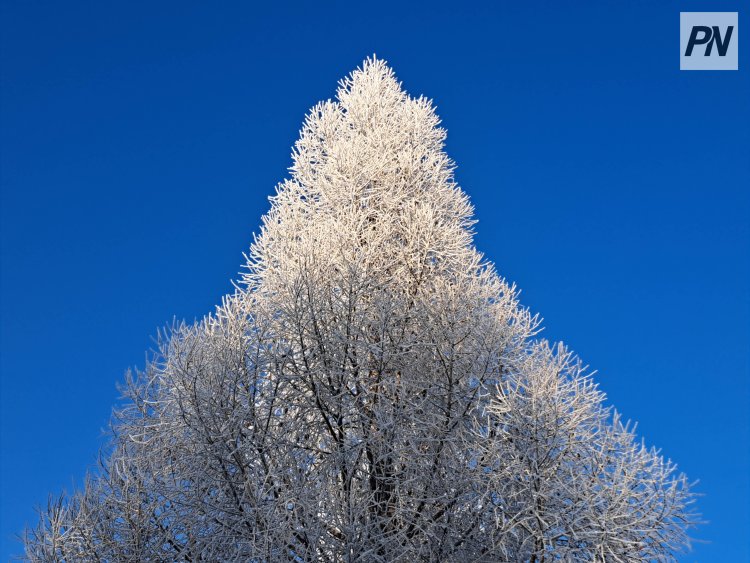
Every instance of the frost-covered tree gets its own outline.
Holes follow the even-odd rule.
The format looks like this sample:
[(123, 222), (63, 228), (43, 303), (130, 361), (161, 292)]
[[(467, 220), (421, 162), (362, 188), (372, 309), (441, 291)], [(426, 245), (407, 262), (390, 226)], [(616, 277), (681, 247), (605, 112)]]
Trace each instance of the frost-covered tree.
[(111, 444), (99, 469), (78, 493), (52, 501), (26, 539), (26, 556), (33, 561), (457, 561), (549, 562), (554, 561), (670, 561), (687, 542), (686, 529), (694, 522), (687, 480), (656, 452), (641, 445), (568, 350), (537, 338), (538, 320), (518, 303), (515, 291), (473, 247), (472, 206), (454, 181), (453, 163), (443, 151), (445, 135), (429, 99), (408, 97), (385, 62), (372, 58), (341, 83), (335, 100), (316, 105), (307, 117), (294, 151), (290, 178), (280, 184), (247, 257), (247, 268), (235, 293), (199, 324), (174, 326), (161, 340), (159, 352), (142, 372), (130, 375), (124, 388), (128, 405), (114, 415)]

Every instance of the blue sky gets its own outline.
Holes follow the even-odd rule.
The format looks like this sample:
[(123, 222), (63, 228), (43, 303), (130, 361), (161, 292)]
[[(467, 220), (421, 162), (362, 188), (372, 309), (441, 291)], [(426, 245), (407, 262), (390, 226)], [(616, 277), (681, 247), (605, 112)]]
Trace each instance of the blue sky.
[[(698, 483), (699, 506), (709, 523), (694, 532), (700, 542), (684, 561), (750, 561), (750, 390), (750, 87), (744, 5), (737, 2), (546, 2), (413, 4), (404, 2), (274, 4), (173, 2), (48, 2), (2, 0), (0, 131), (2, 323), (0, 327), (1, 420), (0, 558), (21, 551), (12, 536), (34, 520), (33, 506), (45, 503), (48, 493), (71, 487), (93, 466), (124, 369), (142, 365), (157, 329), (176, 318), (194, 319), (208, 313), (230, 287), (276, 183), (285, 176), (292, 144), (307, 109), (334, 94), (337, 81), (373, 53), (389, 61), (409, 92), (433, 97), (449, 133), (447, 149), (458, 165), (457, 178), (477, 208), (477, 245), (522, 292), (523, 303), (545, 318), (546, 337), (567, 342), (592, 367), (614, 406), (639, 423), (640, 433)], [(679, 11), (740, 11), (740, 72), (679, 72)]]

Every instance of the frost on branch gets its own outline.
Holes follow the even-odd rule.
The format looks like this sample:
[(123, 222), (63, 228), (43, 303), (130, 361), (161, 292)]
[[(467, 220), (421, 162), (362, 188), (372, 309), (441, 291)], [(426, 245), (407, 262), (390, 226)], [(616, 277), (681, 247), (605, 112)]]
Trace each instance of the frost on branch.
[(538, 320), (517, 303), (516, 292), (473, 247), (472, 206), (454, 181), (453, 163), (443, 151), (445, 135), (429, 99), (408, 97), (383, 61), (371, 59), (340, 84), (336, 100), (319, 104), (309, 113), (294, 151), (290, 178), (280, 184), (252, 246), (238, 290), (200, 324), (175, 326), (161, 341), (160, 351), (143, 371), (127, 378), (127, 406), (114, 416), (111, 446), (98, 473), (70, 497), (53, 500), (26, 536), (26, 555), (33, 561), (618, 561), (673, 560), (675, 552), (688, 544), (685, 530), (694, 522), (688, 485), (658, 453), (639, 444), (631, 430), (603, 404), (603, 396), (570, 353), (536, 338)]

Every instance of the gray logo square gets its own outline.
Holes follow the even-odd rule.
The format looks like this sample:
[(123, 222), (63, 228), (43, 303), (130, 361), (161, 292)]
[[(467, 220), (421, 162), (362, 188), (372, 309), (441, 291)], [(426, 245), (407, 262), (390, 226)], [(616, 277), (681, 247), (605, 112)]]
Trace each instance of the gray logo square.
[(680, 70), (738, 70), (738, 12), (680, 12)]

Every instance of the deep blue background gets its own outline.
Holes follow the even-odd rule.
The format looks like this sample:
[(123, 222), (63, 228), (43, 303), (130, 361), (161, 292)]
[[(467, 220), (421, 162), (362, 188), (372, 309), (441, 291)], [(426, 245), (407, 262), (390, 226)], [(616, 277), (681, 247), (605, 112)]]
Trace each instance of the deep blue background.
[[(471, 5), (317, 2), (282, 6), (185, 2), (14, 2), (2, 0), (2, 169), (2, 514), (0, 557), (20, 551), (12, 536), (34, 520), (33, 506), (80, 479), (93, 464), (125, 367), (142, 364), (156, 330), (174, 318), (200, 318), (229, 291), (275, 184), (285, 176), (291, 147), (307, 109), (335, 93), (336, 82), (374, 52), (391, 63), (410, 93), (432, 96), (449, 132), (448, 151), (458, 164), (457, 178), (478, 209), (477, 244), (521, 290), (524, 303), (544, 316), (547, 338), (564, 340), (591, 365), (613, 404), (640, 424), (640, 432), (699, 483), (700, 508), (709, 523), (694, 533), (701, 540), (685, 561), (747, 561), (749, 520), (750, 202), (750, 93), (747, 21), (739, 2), (575, 2), (499, 2)], [(740, 11), (740, 72), (679, 72), (679, 11)]]

